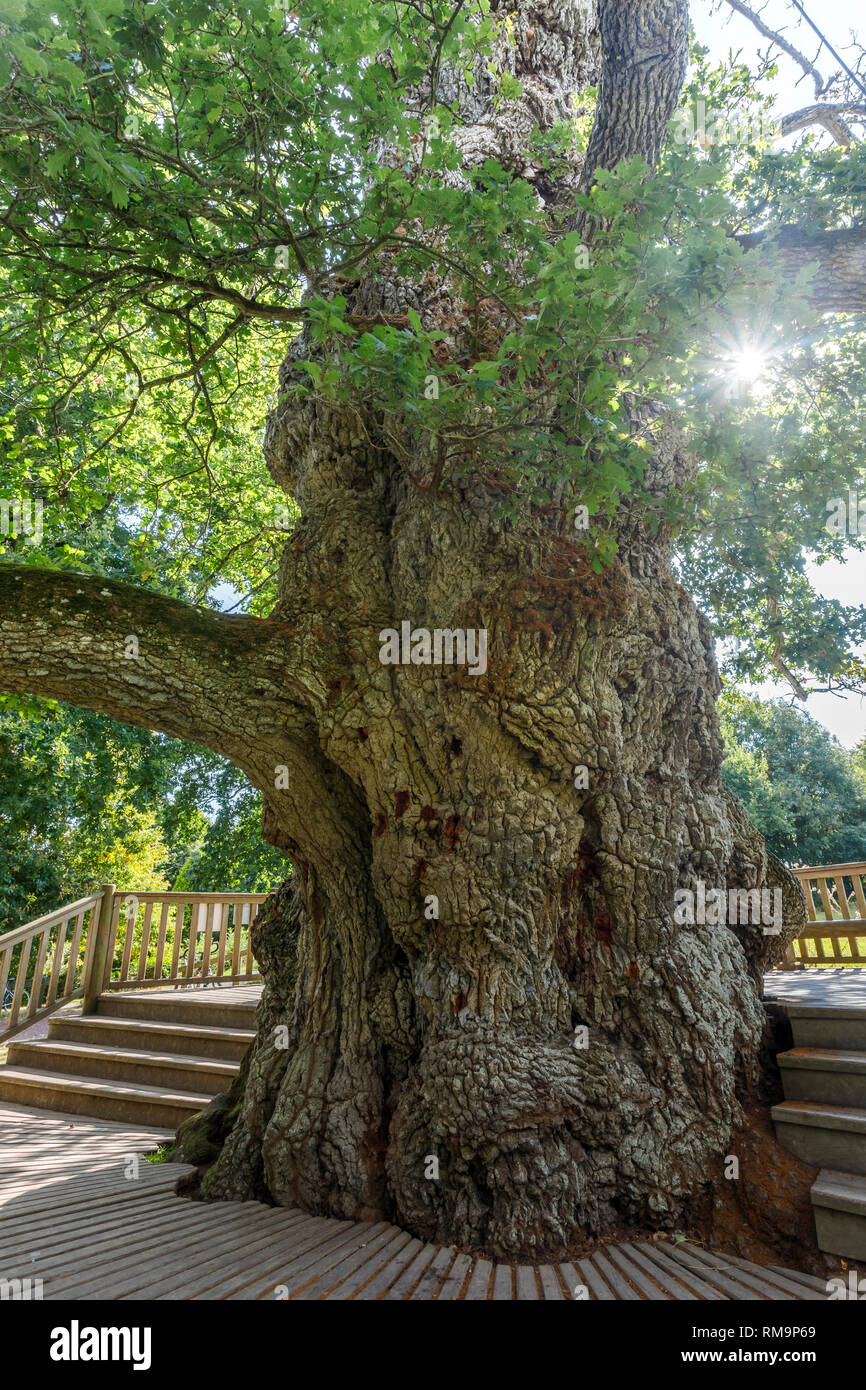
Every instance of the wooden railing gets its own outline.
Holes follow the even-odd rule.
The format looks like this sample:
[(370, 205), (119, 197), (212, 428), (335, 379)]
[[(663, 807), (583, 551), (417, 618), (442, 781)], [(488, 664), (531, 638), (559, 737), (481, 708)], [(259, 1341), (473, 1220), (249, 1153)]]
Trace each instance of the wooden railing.
[(866, 891), (864, 887), (866, 862), (800, 868), (792, 870), (804, 893), (808, 919), (808, 926), (793, 943), (789, 951), (788, 963), (825, 963), (866, 966)]
[(91, 959), (104, 899), (103, 891), (59, 909), (26, 925), (0, 936), (0, 1037), (3, 1041), (69, 1002), (84, 996), (91, 965)]
[(250, 939), (250, 928), (266, 895), (261, 893), (117, 893), (115, 885), (107, 883), (96, 893), (0, 936), (0, 1038), (3, 1042), (70, 1002), (82, 998), (84, 1013), (93, 1012), (100, 992), (164, 986), (187, 987), (217, 983), (236, 983), (258, 979)]
[(112, 990), (164, 985), (188, 986), (205, 983), (236, 982), (257, 978), (250, 941), (250, 927), (266, 894), (256, 893), (175, 893), (141, 892), (114, 895), (102, 989)]

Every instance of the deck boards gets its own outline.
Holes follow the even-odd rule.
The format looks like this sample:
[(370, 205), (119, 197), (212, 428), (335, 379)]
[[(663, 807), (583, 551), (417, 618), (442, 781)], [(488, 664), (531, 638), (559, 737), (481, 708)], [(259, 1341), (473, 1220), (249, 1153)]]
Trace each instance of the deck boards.
[(635, 1240), (601, 1247), (591, 1254), (558, 1266), (496, 1263), (423, 1242), (389, 1223), (339, 1221), (252, 1202), (204, 1204), (178, 1197), (173, 1188), (190, 1167), (139, 1161), (137, 1176), (127, 1176), (130, 1156), (155, 1149), (166, 1132), (0, 1103), (0, 1239), (4, 1278), (42, 1278), (44, 1299), (184, 1300), (535, 1301), (571, 1300), (581, 1285), (593, 1300), (815, 1300), (826, 1297), (821, 1281), (813, 1276), (708, 1252), (689, 1242)]

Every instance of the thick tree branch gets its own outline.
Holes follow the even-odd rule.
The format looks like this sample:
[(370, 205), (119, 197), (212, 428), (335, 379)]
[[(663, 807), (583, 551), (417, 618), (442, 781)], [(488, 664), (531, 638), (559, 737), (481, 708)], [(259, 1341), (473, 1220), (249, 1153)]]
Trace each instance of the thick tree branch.
[(774, 249), (780, 256), (785, 270), (792, 278), (807, 265), (817, 264), (818, 270), (811, 287), (810, 296), (816, 305), (830, 313), (866, 313), (866, 227), (860, 226), (816, 232), (811, 232), (799, 226), (791, 226), (739, 236), (737, 240), (745, 250), (764, 245)]
[(358, 790), (321, 750), (305, 687), (293, 672), (306, 662), (308, 687), (314, 687), (319, 654), (307, 633), (302, 642), (291, 623), (226, 614), (195, 607), (144, 589), (90, 575), (6, 563), (0, 566), (0, 690), (55, 698), (132, 724), (197, 742), (233, 760), (263, 794), (265, 836), (290, 855), (346, 861), (351, 851), (340, 819), (349, 804), (355, 808), (354, 823), (370, 828)]
[(813, 103), (784, 117), (781, 122), (781, 134), (785, 136), (817, 124), (823, 125), (833, 137), (837, 144), (847, 147), (854, 142), (854, 136), (845, 118), (853, 118), (859, 121), (866, 121), (866, 105), (859, 103)]
[(195, 607), (148, 590), (91, 575), (7, 563), (0, 566), (0, 690), (46, 696), (109, 715), (118, 720), (198, 742), (234, 760), (246, 770), (260, 762), (262, 731), (291, 733), (307, 723), (300, 704), (293, 704), (290, 658), (297, 645), (288, 624), (243, 616), (232, 617)]

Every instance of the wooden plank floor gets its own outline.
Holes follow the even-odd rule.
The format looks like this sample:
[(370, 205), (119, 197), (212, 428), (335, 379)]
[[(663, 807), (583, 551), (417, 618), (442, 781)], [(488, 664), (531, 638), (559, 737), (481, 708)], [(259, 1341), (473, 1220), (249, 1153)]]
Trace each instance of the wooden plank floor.
[(251, 981), (250, 983), (234, 984), (202, 984), (184, 988), (169, 987), (163, 988), (156, 987), (143, 990), (113, 990), (109, 993), (111, 998), (127, 999), (132, 998), (139, 1000), (144, 998), (170, 1000), (174, 1003), (188, 1004), (194, 1008), (197, 1001), (207, 1001), (215, 999), (221, 1004), (244, 1007), (257, 1005), (261, 997), (263, 987), (261, 981)]
[(801, 1004), (821, 1007), (866, 1008), (866, 968), (845, 966), (773, 971), (767, 973), (764, 978), (766, 998), (785, 1004)]
[(825, 1300), (824, 1281), (801, 1274), (710, 1253), (692, 1244), (646, 1240), (606, 1246), (577, 1261), (539, 1266), (496, 1264), (422, 1242), (389, 1223), (358, 1223), (311, 1217), (300, 1211), (247, 1203), (201, 1204), (177, 1197), (172, 1189), (189, 1167), (134, 1160), (167, 1136), (162, 1132), (2, 1104), (0, 1108), (0, 1278), (42, 1278), (45, 1300), (397, 1300), (596, 1300)]

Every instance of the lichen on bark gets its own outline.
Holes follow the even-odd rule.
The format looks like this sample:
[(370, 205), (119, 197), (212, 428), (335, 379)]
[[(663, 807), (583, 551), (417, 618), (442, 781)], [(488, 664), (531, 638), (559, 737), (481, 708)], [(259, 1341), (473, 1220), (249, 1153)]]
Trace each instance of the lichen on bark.
[[(756, 1144), (747, 1112), (761, 1083), (761, 976), (803, 924), (802, 900), (720, 780), (722, 745), (714, 708), (719, 689), (710, 630), (672, 573), (670, 532), (651, 534), (628, 504), (617, 515), (618, 560), (596, 576), (567, 516), (524, 504), (515, 523), (503, 523), (495, 479), (481, 467), (443, 491), (418, 491), (369, 412), (289, 391), (311, 344), (302, 333), (281, 372), (282, 403), (269, 419), (264, 450), (273, 478), (299, 501), (302, 517), (285, 550), (278, 620), (295, 631), (312, 609), (320, 639), (315, 724), (320, 751), (357, 795), (334, 807), (323, 845), (310, 854), (277, 796), (267, 795), (271, 834), (292, 851), (297, 871), (289, 896), (273, 902), (262, 940), (265, 994), (240, 1117), (204, 1187), (210, 1197), (260, 1195), (340, 1218), (390, 1217), (421, 1237), (525, 1259), (552, 1255), (626, 1224), (668, 1230), (702, 1214), (722, 1156), (740, 1144), (748, 1165), (773, 1139)], [(464, 169), (492, 154), (531, 179), (523, 151), (527, 129), (564, 118), (573, 94), (598, 77), (599, 41), (593, 4), (510, 3), (516, 41), (498, 57), (525, 81), (522, 102), (495, 107), (484, 84), (465, 96)], [(602, 5), (609, 46), (591, 155), (615, 163), (617, 127), (623, 154), (653, 158), (683, 77), (685, 5)], [(380, 258), (346, 292), (353, 315), (417, 311), (459, 351), (461, 309), (446, 278), (410, 281)], [(376, 659), (378, 631), (407, 619), (421, 627), (486, 628), (491, 656), (485, 674), (425, 666), (383, 667)], [(701, 882), (728, 887), (784, 886), (785, 930), (777, 937), (750, 926), (677, 926), (673, 893)], [(660, 431), (645, 485), (659, 494), (683, 484), (694, 467), (673, 420)], [(282, 1022), (291, 1047), (278, 1055), (270, 1036)], [(588, 787), (574, 786), (575, 766), (588, 768)]]
[[(566, 508), (521, 501), (506, 520), (496, 466), (469, 468), (442, 488), (418, 487), (409, 428), (398, 451), (375, 410), (290, 390), (314, 348), (306, 330), (293, 342), (281, 372), (281, 401), (267, 423), (264, 455), (273, 478), (301, 508), (283, 555), (278, 607), (266, 622), (179, 613), (169, 600), (153, 600), (145, 668), (117, 667), (117, 644), (137, 609), (125, 586), (111, 585), (102, 604), (89, 578), (12, 578), (19, 607), (0, 618), (7, 649), (33, 665), (58, 649), (41, 691), (204, 742), (233, 758), (264, 793), (263, 833), (292, 860), (293, 875), (262, 912), (252, 942), (265, 980), (256, 1038), (237, 1085), (179, 1134), (178, 1153), (210, 1166), (201, 1189), (208, 1199), (263, 1198), (338, 1218), (395, 1220), (419, 1236), (511, 1258), (551, 1257), (627, 1224), (648, 1231), (715, 1219), (707, 1198), (725, 1154), (742, 1152), (749, 1196), (739, 1207), (754, 1221), (772, 1136), (755, 1139), (765, 1037), (760, 978), (803, 924), (803, 900), (719, 779), (723, 748), (714, 707), (719, 688), (711, 631), (673, 574), (670, 530), (651, 531), (627, 501), (615, 517), (618, 558), (596, 575)], [(520, 99), (496, 103), (490, 81), (454, 90), (463, 105), (461, 178), (492, 154), (557, 210), (600, 161), (656, 153), (679, 90), (687, 37), (681, 0), (602, 0), (600, 18), (593, 0), (508, 0), (491, 8), (513, 24), (493, 58), (523, 81)], [(411, 277), (389, 256), (371, 259), (345, 289), (348, 313), (366, 318), (415, 310), (457, 358), (471, 340), (470, 315), (447, 273)], [(407, 621), (424, 629), (484, 629), (489, 636), (486, 670), (379, 662), (379, 632)], [(785, 929), (676, 922), (674, 894), (697, 886), (783, 889)], [(528, 131), (566, 119), (573, 96), (599, 80), (599, 114), (586, 161), (575, 149), (571, 169), (553, 190), (525, 156)], [(659, 428), (645, 486), (661, 496), (687, 481), (695, 466), (672, 419)], [(793, 1193), (786, 1251), (799, 1239), (803, 1185)], [(33, 672), (5, 677), (5, 688), (35, 689)]]

